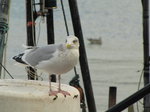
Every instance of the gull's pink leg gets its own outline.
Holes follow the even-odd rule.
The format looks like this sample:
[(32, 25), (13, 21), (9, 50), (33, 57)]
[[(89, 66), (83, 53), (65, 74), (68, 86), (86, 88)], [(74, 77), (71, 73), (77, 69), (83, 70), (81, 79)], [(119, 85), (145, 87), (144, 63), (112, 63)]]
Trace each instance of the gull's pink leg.
[(49, 75), (49, 83), (50, 87), (49, 92), (49, 96), (57, 96), (58, 93), (62, 93), (64, 96), (68, 96), (66, 95), (70, 96), (70, 93), (66, 91), (61, 90), (61, 84), (60, 79), (61, 79), (60, 75), (58, 75), (58, 79), (59, 83), (58, 91), (52, 91), (51, 86), (51, 77)]
[(58, 96), (56, 95), (60, 92), (56, 91), (52, 91), (51, 84), (51, 75), (49, 75), (49, 96)]
[(51, 83), (51, 75), (49, 75), (49, 96), (50, 96), (52, 92)]
[(61, 90), (61, 84), (60, 79), (61, 81), (61, 77), (62, 76), (58, 75), (59, 85), (58, 92), (63, 94), (64, 96), (69, 95), (70, 97), (70, 93), (66, 91)]

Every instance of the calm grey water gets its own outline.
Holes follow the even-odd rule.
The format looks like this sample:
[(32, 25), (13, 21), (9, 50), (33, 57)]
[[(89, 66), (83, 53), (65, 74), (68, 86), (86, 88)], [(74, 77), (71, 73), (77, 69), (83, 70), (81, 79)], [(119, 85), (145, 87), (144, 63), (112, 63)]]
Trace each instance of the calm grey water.
[[(108, 109), (108, 92), (110, 86), (116, 86), (118, 90), (117, 93), (117, 102), (122, 100), (137, 90), (137, 87), (143, 66), (143, 57), (142, 24), (142, 8), (140, 0), (78, 0), (79, 14), (80, 12), (82, 26), (85, 42), (90, 71), (96, 103), (97, 108), (98, 112), (102, 112)], [(10, 19), (10, 26), (8, 43), (7, 54), (7, 68), (15, 78), (20, 79), (26, 79), (26, 73), (23, 67), (14, 66), (14, 62), (10, 58), (25, 49), (21, 46), (26, 43), (26, 30), (25, 23), (26, 25), (25, 14), (25, 0), (12, 0), (11, 4)], [(63, 19), (62, 12), (60, 5), (60, 1), (58, 0), (58, 8), (54, 10), (55, 30), (56, 44), (64, 41), (66, 37), (66, 33)], [(38, 45), (46, 45), (46, 34), (45, 23), (41, 22), (39, 17), (36, 23), (37, 36), (40, 28), (40, 33)], [(67, 1), (68, 0), (64, 1), (67, 18), (69, 26), (70, 34), (73, 34), (71, 23), (69, 10)], [(103, 44), (101, 45), (90, 45), (87, 40), (87, 38), (98, 38), (101, 37)], [(62, 77), (62, 83), (68, 83), (74, 75), (73, 70)], [(47, 79), (47, 75), (42, 75), (46, 81)], [(80, 74), (80, 68), (78, 64), (77, 69)], [(140, 109), (142, 109), (143, 105), (139, 105)], [(81, 78), (81, 86), (82, 84), (82, 76)], [(135, 109), (136, 112), (136, 106)]]

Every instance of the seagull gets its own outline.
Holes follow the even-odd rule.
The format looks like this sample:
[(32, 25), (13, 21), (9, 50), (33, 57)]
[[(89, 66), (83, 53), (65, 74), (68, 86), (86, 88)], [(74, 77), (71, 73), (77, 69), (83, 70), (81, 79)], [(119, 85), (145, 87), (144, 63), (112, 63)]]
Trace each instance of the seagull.
[(49, 77), (49, 95), (55, 95), (55, 97), (58, 93), (62, 93), (64, 96), (69, 95), (70, 95), (69, 92), (65, 91), (61, 89), (61, 84), (60, 80), (61, 78), (61, 74), (67, 73), (69, 71), (74, 68), (77, 63), (78, 63), (79, 59), (79, 41), (77, 37), (73, 35), (68, 35), (70, 36), (67, 36), (66, 42), (62, 44), (52, 44), (45, 46), (32, 48), (32, 49), (25, 50), (25, 52), (13, 57), (13, 59), (17, 62), (25, 65), (30, 66), (36, 69), (38, 69), (45, 72), (49, 73), (51, 76), (51, 74), (55, 74), (58, 75), (59, 86), (57, 91), (52, 91), (51, 86), (51, 80)]

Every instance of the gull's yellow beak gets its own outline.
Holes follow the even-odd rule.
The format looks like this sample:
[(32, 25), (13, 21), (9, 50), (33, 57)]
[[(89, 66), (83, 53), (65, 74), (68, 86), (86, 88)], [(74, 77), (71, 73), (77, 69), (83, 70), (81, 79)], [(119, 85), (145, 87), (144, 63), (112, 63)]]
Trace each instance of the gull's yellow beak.
[(66, 44), (67, 49), (68, 48), (71, 48), (71, 44)]

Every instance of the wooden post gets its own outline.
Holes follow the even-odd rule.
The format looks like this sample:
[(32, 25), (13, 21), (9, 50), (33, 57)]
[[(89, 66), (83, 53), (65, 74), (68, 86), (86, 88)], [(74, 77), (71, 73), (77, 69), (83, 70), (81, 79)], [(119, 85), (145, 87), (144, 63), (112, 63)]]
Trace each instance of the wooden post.
[[(53, 9), (48, 9), (48, 13), (46, 17), (47, 23), (47, 40), (48, 44), (54, 44), (55, 43), (54, 34), (54, 26), (53, 13)], [(56, 75), (51, 75), (51, 80), (52, 82), (56, 82)]]
[(134, 106), (132, 105), (128, 107), (128, 112), (134, 112)]
[(87, 102), (89, 112), (96, 112), (96, 108), (95, 101), (93, 93), (92, 85), (90, 75), (88, 63), (86, 54), (84, 42), (83, 37), (82, 30), (80, 22), (80, 18), (79, 16), (77, 2), (76, 0), (68, 0), (69, 2), (69, 4), (71, 15), (73, 26), (74, 32), (76, 37), (77, 36), (79, 38), (80, 44), (80, 64), (83, 80), (85, 91)]
[[(144, 50), (144, 85), (148, 84), (149, 82), (150, 84), (150, 82), (149, 78), (150, 80), (149, 61), (149, 0), (142, 0), (143, 12), (143, 42), (144, 48), (143, 46)], [(146, 96), (144, 98), (144, 112), (150, 112), (150, 94)]]
[[(6, 40), (5, 35), (7, 32), (8, 28), (8, 24), (9, 12), (10, 4), (10, 0), (0, 0), (0, 62), (2, 65), (3, 61), (3, 54), (5, 46), (5, 44)], [(1, 77), (2, 74), (1, 73), (2, 68), (0, 65), (0, 79)]]
[(116, 101), (117, 89), (116, 87), (110, 87), (109, 90), (109, 101), (108, 108), (109, 108), (116, 104)]
[[(33, 1), (31, 0), (26, 0), (26, 14), (27, 28), (27, 46), (36, 46), (35, 31), (35, 22), (33, 14)], [(37, 79), (36, 75), (34, 74), (36, 74), (36, 70), (31, 67), (27, 67), (28, 79), (33, 80)]]

